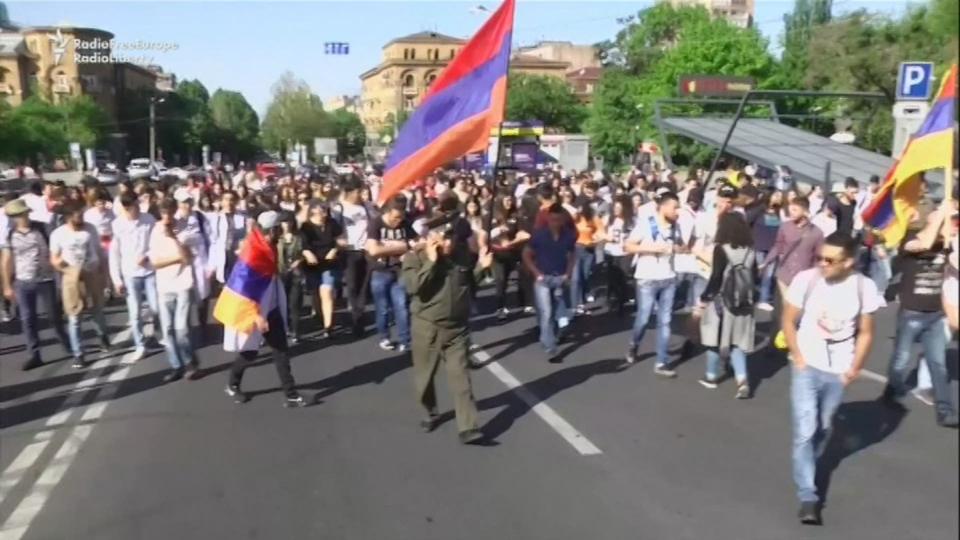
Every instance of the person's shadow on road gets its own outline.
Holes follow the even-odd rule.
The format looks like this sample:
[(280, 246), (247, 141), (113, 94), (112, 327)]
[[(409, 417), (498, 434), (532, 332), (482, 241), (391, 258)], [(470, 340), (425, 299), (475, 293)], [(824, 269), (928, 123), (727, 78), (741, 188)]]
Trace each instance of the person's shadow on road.
[(834, 419), (832, 431), (817, 462), (815, 482), (823, 504), (826, 503), (832, 475), (843, 460), (885, 439), (897, 429), (907, 413), (905, 409), (893, 409), (886, 406), (879, 400), (847, 402), (839, 407)]

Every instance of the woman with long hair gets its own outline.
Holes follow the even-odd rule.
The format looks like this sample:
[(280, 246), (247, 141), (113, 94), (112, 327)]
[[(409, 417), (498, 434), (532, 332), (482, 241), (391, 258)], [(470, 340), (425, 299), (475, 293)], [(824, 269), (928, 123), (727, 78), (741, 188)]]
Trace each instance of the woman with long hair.
[(330, 214), (328, 206), (324, 203), (315, 202), (310, 205), (308, 212), (308, 219), (303, 225), (300, 232), (305, 263), (304, 269), (306, 280), (306, 289), (315, 303), (319, 299), (320, 310), (315, 310), (321, 314), (323, 327), (319, 339), (328, 339), (333, 329), (335, 291), (339, 281), (339, 271), (338, 256), (340, 248), (347, 246), (343, 228)]
[(576, 261), (570, 289), (571, 301), (571, 306), (576, 306), (576, 313), (584, 316), (587, 312), (586, 305), (595, 301), (590, 289), (590, 280), (595, 262), (595, 250), (598, 243), (603, 238), (605, 225), (601, 219), (596, 216), (591, 203), (583, 202), (577, 209), (574, 219), (577, 231), (577, 236), (575, 252)]
[(635, 220), (630, 198), (625, 196), (620, 196), (614, 200), (612, 211), (607, 217), (604, 238), (604, 253), (607, 259), (607, 301), (609, 309), (616, 309), (618, 315), (622, 316), (632, 293), (628, 284), (633, 257), (625, 252), (625, 241), (633, 229)]
[(485, 254), (488, 248), (488, 233), (485, 226), (485, 222), (480, 201), (475, 197), (469, 197), (464, 205), (465, 214), (465, 218), (469, 223), (474, 234), (476, 236), (480, 255)]
[[(298, 343), (300, 338), (299, 323), (302, 308), (303, 296), (303, 244), (298, 230), (295, 216), (291, 213), (285, 213), (281, 222), (281, 233), (277, 241), (277, 254), (279, 274), (286, 293), (288, 306), (289, 336), (293, 344)], [(318, 304), (315, 293), (312, 297), (314, 305)]]
[(737, 384), (736, 399), (747, 399), (752, 396), (748, 378), (746, 355), (753, 351), (755, 334), (755, 322), (753, 300), (755, 293), (755, 285), (758, 274), (757, 259), (752, 232), (744, 217), (736, 212), (720, 215), (717, 228), (711, 274), (695, 312), (700, 318), (701, 344), (706, 347), (706, 374), (699, 382), (706, 388), (715, 389), (724, 376), (721, 367), (721, 358), (729, 357)]
[(576, 200), (576, 194), (570, 186), (564, 186), (560, 188), (559, 195), (559, 200), (564, 209), (569, 213), (572, 218), (576, 221), (580, 209), (577, 207)]
[(505, 320), (509, 315), (507, 296), (508, 279), (515, 269), (518, 273), (518, 299), (517, 306), (522, 309), (533, 299), (529, 281), (524, 279), (524, 272), (521, 264), (521, 252), (525, 243), (529, 238), (529, 234), (521, 228), (521, 217), (513, 195), (503, 195), (497, 199), (497, 205), (494, 212), (494, 220), (491, 232), (490, 248), (493, 254), (493, 270), (497, 303), (497, 320)]

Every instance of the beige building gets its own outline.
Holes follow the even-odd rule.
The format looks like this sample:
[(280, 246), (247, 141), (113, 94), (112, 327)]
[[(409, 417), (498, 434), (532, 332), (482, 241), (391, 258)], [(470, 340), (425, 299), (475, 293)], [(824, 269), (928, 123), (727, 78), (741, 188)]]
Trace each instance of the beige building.
[(98, 103), (114, 121), (119, 115), (120, 99), (126, 91), (157, 88), (158, 75), (155, 71), (128, 63), (113, 63), (110, 58), (110, 44), (113, 34), (99, 29), (64, 26), (20, 28), (9, 26), (0, 29), (0, 99), (16, 107), (33, 94), (40, 95), (55, 103), (73, 96), (88, 95)]
[[(383, 47), (383, 57), (379, 65), (361, 74), (361, 93), (358, 112), (370, 136), (376, 138), (380, 131), (391, 124), (393, 119), (403, 111), (409, 112), (413, 110), (430, 85), (449, 62), (465, 44), (465, 40), (433, 32), (421, 32), (392, 40)], [(570, 62), (537, 57), (523, 53), (512, 56), (510, 68), (512, 72), (551, 76), (563, 79), (570, 68)]]
[(569, 63), (569, 71), (578, 71), (585, 68), (601, 68), (598, 50), (592, 45), (576, 45), (570, 42), (560, 41), (542, 41), (533, 46), (520, 48), (518, 52), (526, 57), (533, 57), (545, 60)]
[(664, 0), (670, 2), (673, 6), (692, 5), (700, 5), (704, 7), (716, 17), (723, 17), (733, 24), (747, 29), (753, 25), (755, 9), (755, 0)]
[(566, 80), (580, 101), (586, 105), (592, 102), (593, 95), (600, 81), (603, 71), (602, 67), (584, 67), (567, 73)]
[(360, 115), (361, 105), (360, 106), (361, 101), (360, 96), (337, 95), (323, 102), (324, 109), (328, 111), (345, 110), (348, 112)]

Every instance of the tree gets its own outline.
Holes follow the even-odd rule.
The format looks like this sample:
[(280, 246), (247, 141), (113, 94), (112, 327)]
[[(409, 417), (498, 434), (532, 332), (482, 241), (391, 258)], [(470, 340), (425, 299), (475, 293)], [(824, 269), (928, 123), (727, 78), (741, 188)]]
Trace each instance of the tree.
[(784, 86), (790, 88), (798, 88), (803, 84), (808, 63), (808, 46), (814, 29), (830, 22), (832, 15), (832, 0), (796, 0), (793, 12), (784, 16), (784, 33), (782, 39), (783, 51), (781, 65)]
[(217, 89), (209, 100), (209, 105), (212, 121), (217, 131), (218, 147), (223, 149), (233, 161), (251, 158), (258, 148), (259, 128), (259, 120), (257, 114), (241, 93), (227, 90)]
[(210, 144), (217, 139), (217, 131), (209, 107), (209, 93), (203, 84), (198, 80), (185, 80), (179, 84), (170, 102), (164, 109), (173, 113), (173, 121), (178, 122), (184, 145), (189, 153), (191, 163), (204, 144)]
[(78, 142), (87, 147), (96, 146), (110, 125), (107, 114), (89, 97), (72, 98), (59, 104), (54, 104), (38, 96), (32, 96), (16, 108), (0, 107), (0, 158), (11, 159), (17, 162), (27, 162), (37, 165), (48, 159), (67, 156), (70, 142)]
[(310, 144), (315, 137), (335, 137), (333, 124), (329, 116), (323, 109), (321, 101), (303, 80), (297, 79), (291, 72), (285, 72), (273, 87), (273, 98), (267, 109), (261, 128), (263, 144), (266, 148), (284, 153), (290, 143)]
[(521, 74), (512, 74), (509, 79), (506, 118), (510, 120), (538, 120), (544, 122), (545, 126), (557, 128), (566, 132), (576, 133), (581, 131), (581, 126), (587, 115), (585, 107), (581, 104), (569, 85), (565, 81), (552, 77)]
[(859, 122), (853, 125), (861, 145), (876, 151), (888, 153), (891, 147), (893, 122), (889, 115), (895, 99), (896, 78), (900, 62), (919, 59), (933, 60), (942, 73), (954, 61), (956, 34), (945, 34), (935, 29), (942, 22), (925, 7), (910, 8), (902, 17), (896, 19), (861, 10), (845, 15), (815, 29), (810, 39), (805, 83), (814, 89), (880, 92), (886, 97), (879, 101), (852, 101), (843, 103), (841, 113), (847, 116), (858, 116)]
[[(594, 152), (603, 156), (608, 163), (620, 163), (625, 156), (633, 153), (637, 142), (657, 137), (659, 131), (654, 124), (655, 100), (676, 95), (679, 76), (691, 74), (716, 74), (752, 77), (762, 89), (771, 86), (777, 65), (767, 50), (767, 41), (754, 29), (744, 29), (732, 25), (720, 18), (712, 19), (703, 7), (688, 7), (674, 8), (667, 2), (640, 12), (617, 37), (617, 49), (623, 52), (623, 63), (606, 71), (601, 79), (586, 125)], [(708, 152), (698, 145), (671, 144), (674, 159), (681, 163), (702, 159)]]
[(338, 150), (341, 158), (349, 159), (350, 158), (363, 155), (363, 150), (366, 143), (366, 134), (365, 129), (358, 115), (354, 113), (349, 112), (344, 109), (339, 109), (334, 111), (330, 114), (330, 118), (333, 124), (334, 133), (338, 141)]
[(385, 122), (378, 134), (381, 141), (386, 137), (390, 137), (391, 140), (400, 132), (410, 116), (410, 111), (404, 110), (400, 110), (396, 116), (394, 113), (388, 113), (386, 116)]

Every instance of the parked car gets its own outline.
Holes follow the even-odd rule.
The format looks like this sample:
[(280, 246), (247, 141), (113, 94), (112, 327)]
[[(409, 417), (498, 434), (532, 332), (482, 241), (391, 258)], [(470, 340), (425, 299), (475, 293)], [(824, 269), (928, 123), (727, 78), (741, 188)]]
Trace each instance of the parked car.
[(133, 180), (144, 178), (152, 178), (158, 176), (158, 170), (155, 163), (151, 164), (150, 160), (146, 158), (138, 158), (130, 161), (127, 167), (127, 175)]
[(121, 171), (114, 163), (107, 163), (105, 167), (97, 171), (96, 177), (99, 183), (105, 185), (114, 185), (127, 180), (128, 176)]

